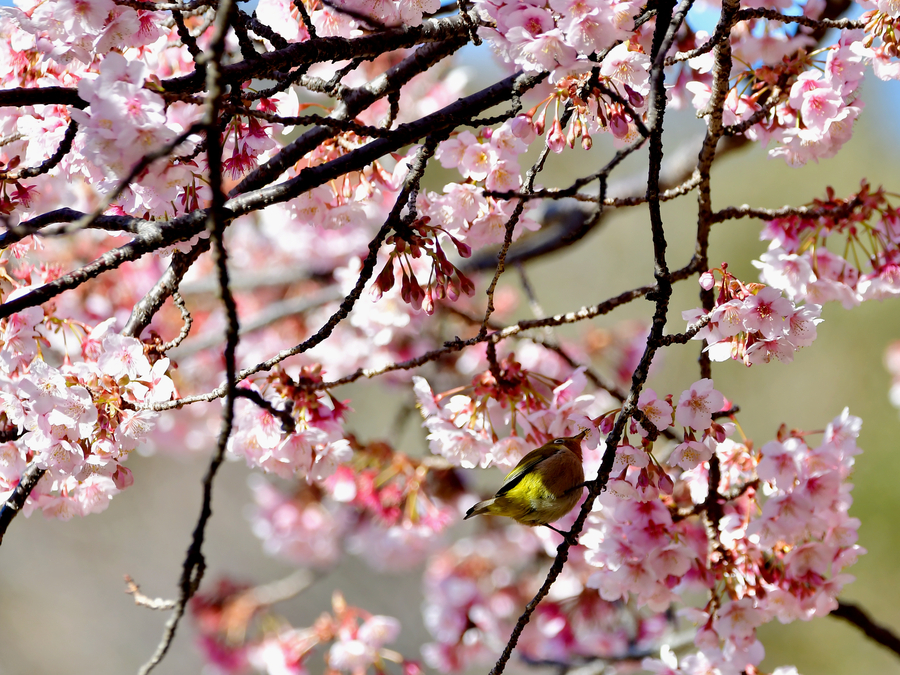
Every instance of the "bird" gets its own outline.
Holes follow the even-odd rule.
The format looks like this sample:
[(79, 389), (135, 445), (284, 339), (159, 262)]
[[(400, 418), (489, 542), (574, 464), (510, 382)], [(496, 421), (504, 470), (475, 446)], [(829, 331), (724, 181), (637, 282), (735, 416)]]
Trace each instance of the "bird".
[(557, 438), (525, 455), (508, 475), (494, 497), (477, 503), (467, 511), (464, 520), (477, 515), (497, 515), (509, 517), (520, 523), (531, 526), (544, 525), (555, 531), (571, 542), (569, 534), (549, 525), (566, 514), (578, 503), (584, 483), (581, 442), (587, 434), (585, 430), (574, 436)]

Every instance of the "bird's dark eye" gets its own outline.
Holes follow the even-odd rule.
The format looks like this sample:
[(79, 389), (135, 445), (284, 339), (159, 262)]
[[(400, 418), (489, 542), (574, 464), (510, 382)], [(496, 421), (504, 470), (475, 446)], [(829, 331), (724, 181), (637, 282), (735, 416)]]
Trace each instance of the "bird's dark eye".
[(552, 441), (552, 443), (556, 444), (560, 444), (564, 443), (566, 439), (562, 438), (557, 438)]

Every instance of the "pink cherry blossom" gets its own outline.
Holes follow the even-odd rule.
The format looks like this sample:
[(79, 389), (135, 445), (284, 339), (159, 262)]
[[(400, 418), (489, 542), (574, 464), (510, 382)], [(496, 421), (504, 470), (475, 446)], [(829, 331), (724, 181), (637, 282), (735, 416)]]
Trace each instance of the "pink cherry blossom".
[(724, 403), (724, 398), (721, 393), (714, 389), (712, 380), (705, 378), (696, 382), (687, 390), (681, 394), (675, 413), (675, 419), (678, 424), (700, 431), (708, 429), (712, 420), (712, 414), (721, 410)]

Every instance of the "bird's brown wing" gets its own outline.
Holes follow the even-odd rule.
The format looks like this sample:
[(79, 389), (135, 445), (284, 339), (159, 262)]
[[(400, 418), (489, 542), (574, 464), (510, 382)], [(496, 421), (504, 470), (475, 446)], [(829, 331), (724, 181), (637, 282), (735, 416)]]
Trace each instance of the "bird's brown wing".
[(505, 478), (504, 482), (498, 490), (495, 496), (503, 496), (520, 483), (523, 478), (539, 464), (563, 449), (555, 445), (549, 444), (529, 452)]

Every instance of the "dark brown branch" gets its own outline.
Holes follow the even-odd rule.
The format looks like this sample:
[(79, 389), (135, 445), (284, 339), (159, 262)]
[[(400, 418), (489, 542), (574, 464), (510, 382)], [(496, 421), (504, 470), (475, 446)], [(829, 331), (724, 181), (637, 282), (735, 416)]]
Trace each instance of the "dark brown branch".
[(306, 29), (310, 39), (317, 39), (317, 33), (303, 0), (294, 0), (293, 4), (297, 9)]
[(802, 206), (796, 207), (786, 206), (775, 209), (755, 208), (749, 206), (729, 207), (716, 212), (711, 216), (714, 222), (722, 222), (726, 220), (743, 218), (747, 217), (765, 220), (772, 220), (792, 216), (797, 216), (808, 219), (829, 218), (837, 220), (846, 218), (862, 203), (858, 196), (837, 206)]
[[(275, 72), (305, 64), (340, 61), (356, 58), (373, 58), (385, 53), (426, 43), (461, 38), (468, 41), (468, 22), (479, 22), (474, 12), (466, 20), (459, 16), (425, 21), (419, 26), (391, 28), (355, 38), (330, 37), (318, 38), (298, 43), (293, 43), (282, 49), (262, 54), (256, 59), (222, 66), (223, 85), (237, 86), (243, 82), (270, 76)], [(0, 90), (0, 107), (36, 105), (61, 105), (82, 108), (90, 105), (78, 96), (77, 89), (62, 87), (18, 88)], [(191, 74), (163, 80), (160, 84), (162, 92), (178, 94), (192, 94), (203, 90), (205, 79), (202, 71), (198, 69)]]
[(0, 544), (9, 525), (22, 509), (28, 497), (44, 475), (46, 471), (33, 463), (26, 470), (21, 477), (18, 484), (0, 510)]
[[(87, 214), (68, 208), (60, 208), (40, 215), (14, 226), (9, 227), (6, 232), (0, 233), (0, 249), (5, 248), (27, 237), (40, 232), (51, 225), (80, 222), (87, 218)], [(140, 234), (153, 225), (148, 221), (128, 216), (101, 216), (84, 226), (87, 229), (94, 229), (112, 232), (129, 232), (135, 234)], [(68, 228), (62, 227), (41, 233), (47, 236), (56, 236), (72, 231)]]
[(890, 629), (874, 621), (858, 606), (852, 603), (839, 601), (838, 607), (829, 615), (843, 619), (857, 627), (869, 638), (900, 656), (900, 638)]
[[(390, 28), (356, 38), (328, 37), (318, 38), (292, 44), (281, 50), (260, 54), (258, 59), (222, 66), (223, 85), (234, 85), (257, 78), (264, 78), (274, 72), (306, 64), (341, 61), (356, 58), (375, 57), (388, 52), (430, 42), (438, 42), (461, 37), (467, 40), (468, 32), (465, 21), (458, 16), (422, 22), (421, 26)], [(176, 93), (193, 93), (202, 90), (203, 78), (196, 72), (189, 75), (164, 80), (161, 85), (164, 91)]]
[(291, 415), (291, 406), (284, 409), (278, 409), (270, 402), (263, 398), (261, 394), (255, 390), (246, 388), (235, 388), (235, 395), (240, 398), (245, 398), (280, 420), (282, 424), (282, 429), (284, 433), (293, 433), (296, 427), (296, 422)]
[[(365, 86), (347, 93), (329, 117), (339, 122), (352, 119), (382, 97), (398, 90), (417, 74), (432, 66), (457, 50), (464, 44), (464, 40), (449, 40), (423, 46), (378, 78)], [(320, 126), (306, 132), (286, 146), (267, 162), (248, 174), (229, 194), (233, 197), (258, 189), (276, 179), (298, 160), (334, 134), (332, 127)]]
[(661, 134), (666, 101), (664, 86), (664, 58), (667, 47), (692, 0), (685, 0), (673, 18), (672, 5), (666, 0), (661, 0), (657, 7), (657, 16), (651, 53), (651, 90), (648, 119), (650, 131), (650, 170), (648, 174), (648, 199), (651, 205), (651, 223), (654, 245), (654, 260), (657, 288), (653, 293), (656, 309), (645, 351), (633, 375), (631, 390), (606, 440), (606, 450), (597, 477), (588, 483), (588, 494), (570, 531), (558, 548), (556, 557), (541, 587), (518, 620), (501, 655), (492, 669), (490, 675), (501, 675), (521, 634), (533, 613), (561, 572), (567, 560), (570, 542), (577, 540), (596, 497), (606, 487), (615, 457), (615, 450), (628, 419), (633, 415), (638, 397), (649, 372), (650, 363), (658, 348), (657, 344), (665, 325), (666, 311), (671, 293), (671, 282), (665, 259), (665, 245), (661, 218), (654, 215), (653, 209), (659, 207), (658, 199), (653, 199), (659, 192), (659, 168), (662, 162)]
[(177, 250), (173, 255), (168, 268), (150, 291), (136, 304), (128, 321), (123, 330), (124, 335), (138, 337), (164, 303), (167, 298), (177, 290), (182, 279), (194, 262), (205, 252), (209, 249), (210, 243), (209, 238), (202, 238), (186, 253)]
[(671, 334), (662, 336), (659, 341), (660, 346), (669, 346), (673, 344), (685, 344), (696, 336), (702, 328), (708, 324), (710, 319), (708, 314), (701, 318), (698, 322), (689, 326), (685, 332), (678, 334)]
[(76, 134), (78, 129), (78, 123), (71, 119), (69, 124), (59, 146), (52, 156), (43, 161), (41, 164), (35, 167), (21, 169), (10, 173), (0, 172), (0, 180), (9, 180), (13, 181), (31, 178), (47, 173), (54, 168), (71, 149)]
[(218, 443), (203, 480), (203, 494), (201, 510), (182, 567), (177, 601), (155, 652), (139, 671), (139, 675), (148, 675), (167, 653), (188, 603), (198, 589), (207, 565), (202, 551), (208, 521), (212, 514), (212, 491), (215, 477), (224, 459), (227, 444), (233, 426), (236, 383), (234, 377), (236, 370), (235, 354), (239, 339), (237, 309), (228, 284), (227, 257), (223, 241), (225, 229), (231, 218), (224, 206), (226, 198), (222, 189), (222, 147), (219, 128), (220, 101), (224, 94), (220, 70), (230, 18), (236, 6), (232, 0), (221, 0), (216, 14), (209, 52), (204, 52), (209, 98), (202, 123), (207, 143), (208, 176), (212, 195), (207, 224), (220, 285), (220, 293), (227, 319), (227, 334), (224, 354), (227, 382)]
[(14, 88), (0, 90), (0, 107), (19, 107), (37, 105), (54, 105), (71, 106), (77, 108), (86, 108), (89, 104), (78, 96), (77, 89), (57, 86), (35, 88)]

